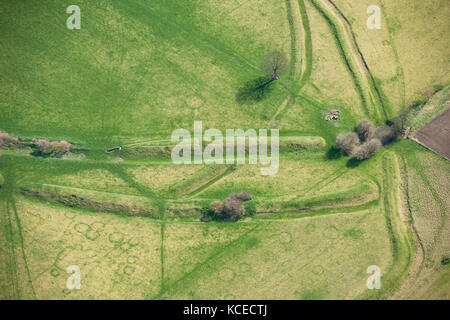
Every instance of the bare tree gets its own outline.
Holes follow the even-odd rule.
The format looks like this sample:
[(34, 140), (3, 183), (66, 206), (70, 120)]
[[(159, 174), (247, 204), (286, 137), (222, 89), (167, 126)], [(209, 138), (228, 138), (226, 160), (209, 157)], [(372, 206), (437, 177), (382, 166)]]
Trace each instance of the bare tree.
[(395, 130), (397, 131), (397, 134), (401, 135), (403, 132), (410, 124), (412, 116), (411, 113), (411, 109), (407, 108), (402, 108), (399, 112), (397, 116), (393, 121), (395, 126)]
[(51, 152), (52, 150), (50, 141), (49, 141), (46, 139), (34, 139), (33, 143), (34, 142), (38, 149), (42, 154), (47, 154)]
[(280, 79), (278, 78), (285, 72), (287, 68), (288, 60), (285, 55), (278, 51), (271, 51), (265, 55), (262, 61), (262, 69), (265, 74), (270, 78), (270, 82)]
[(394, 126), (383, 125), (378, 127), (377, 127), (375, 131), (375, 137), (383, 144), (381, 145), (386, 145), (392, 142), (397, 139), (397, 132)]
[(14, 137), (3, 131), (0, 131), (0, 149), (2, 148), (6, 148), (9, 146), (17, 144), (19, 140), (18, 141), (18, 137)]
[(233, 193), (228, 195), (227, 200), (235, 200), (243, 202), (247, 201), (252, 200), (252, 195), (247, 192), (244, 191), (239, 193)]
[(64, 152), (69, 152), (72, 146), (69, 142), (65, 140), (60, 140), (62, 141), (57, 141), (51, 142), (51, 150), (57, 152), (61, 152), (66, 153)]
[(203, 221), (209, 221), (213, 219), (215, 220), (234, 221), (240, 220), (244, 216), (246, 212), (245, 208), (243, 207), (243, 203), (252, 199), (252, 195), (246, 192), (240, 192), (242, 193), (230, 194), (224, 202), (219, 201), (215, 201), (210, 204), (209, 208), (202, 209), (204, 216), (200, 219)]
[(358, 136), (355, 132), (350, 132), (346, 134), (341, 134), (337, 137), (336, 142), (336, 146), (347, 155), (351, 155), (353, 151), (353, 149), (357, 147), (360, 143)]
[(381, 148), (382, 147), (381, 143), (378, 139), (374, 138), (373, 138), (354, 149), (354, 151), (352, 155), (355, 159), (360, 160), (368, 159), (378, 152)]
[(362, 142), (368, 141), (372, 139), (374, 136), (375, 131), (375, 127), (370, 121), (366, 120), (360, 120), (357, 125), (356, 130), (361, 141)]

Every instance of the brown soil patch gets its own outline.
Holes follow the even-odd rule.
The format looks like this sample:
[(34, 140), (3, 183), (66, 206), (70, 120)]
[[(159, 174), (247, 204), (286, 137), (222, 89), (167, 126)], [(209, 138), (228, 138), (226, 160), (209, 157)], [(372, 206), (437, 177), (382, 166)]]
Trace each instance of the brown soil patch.
[(419, 129), (414, 136), (414, 139), (425, 146), (450, 161), (450, 109), (448, 109)]

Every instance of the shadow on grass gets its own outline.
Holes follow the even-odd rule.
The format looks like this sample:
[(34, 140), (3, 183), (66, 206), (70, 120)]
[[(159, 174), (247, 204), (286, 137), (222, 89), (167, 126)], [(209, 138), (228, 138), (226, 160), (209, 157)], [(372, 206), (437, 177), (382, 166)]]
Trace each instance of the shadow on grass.
[(265, 99), (273, 89), (273, 81), (266, 77), (259, 77), (259, 78), (246, 82), (238, 91), (236, 95), (236, 102), (239, 104), (250, 104), (254, 103), (259, 102)]
[(342, 155), (342, 152), (335, 146), (333, 146), (329, 148), (325, 155), (326, 159), (331, 160), (339, 159)]
[(348, 160), (346, 164), (346, 167), (350, 168), (354, 168), (358, 166), (359, 166), (359, 165), (362, 161), (363, 160), (358, 160), (354, 158), (352, 158)]

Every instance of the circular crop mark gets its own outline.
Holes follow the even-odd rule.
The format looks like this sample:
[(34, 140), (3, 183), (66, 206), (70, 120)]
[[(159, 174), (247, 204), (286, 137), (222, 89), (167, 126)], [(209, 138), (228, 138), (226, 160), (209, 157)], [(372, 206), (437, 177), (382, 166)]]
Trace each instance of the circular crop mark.
[(313, 266), (313, 267), (311, 271), (314, 275), (320, 275), (324, 273), (325, 271), (325, 269), (320, 265), (317, 265)]
[(91, 226), (85, 223), (79, 223), (74, 226), (74, 228), (75, 230), (80, 233), (84, 233), (90, 230), (91, 230)]
[(52, 268), (50, 272), (51, 276), (55, 278), (59, 276), (60, 275), (60, 271), (56, 268)]
[(283, 232), (279, 234), (279, 241), (284, 244), (287, 244), (291, 242), (292, 241), (292, 237), (290, 233), (286, 232)]
[(133, 274), (135, 271), (135, 267), (131, 266), (125, 266), (124, 270), (124, 274), (129, 275)]
[(358, 229), (352, 228), (347, 230), (343, 233), (344, 237), (346, 237), (354, 239), (359, 239), (363, 236), (364, 232), (363, 231)]
[(96, 230), (100, 232), (104, 230), (105, 226), (105, 224), (101, 222), (94, 222), (92, 225), (92, 227)]
[(75, 219), (75, 215), (72, 215), (74, 214), (68, 212), (64, 212), (64, 214), (65, 218), (66, 218), (72, 221)]
[(223, 269), (219, 274), (219, 278), (224, 281), (230, 281), (234, 279), (235, 275), (235, 273), (230, 269)]
[(109, 241), (113, 243), (121, 243), (123, 241), (124, 235), (122, 233), (118, 232), (114, 232), (109, 235)]
[(127, 251), (131, 249), (131, 247), (129, 243), (123, 243), (120, 245), (120, 249), (124, 251)]
[(305, 229), (305, 233), (308, 234), (310, 234), (316, 230), (316, 226), (314, 224), (310, 223), (311, 224), (306, 225)]
[(90, 240), (94, 240), (99, 239), (97, 238), (101, 235), (100, 234), (97, 230), (90, 230), (86, 232), (85, 237)]
[(240, 263), (239, 268), (239, 270), (241, 273), (248, 272), (251, 270), (251, 266), (247, 263)]
[(135, 264), (137, 260), (136, 257), (132, 256), (128, 256), (130, 257), (127, 257), (127, 263), (131, 264)]
[(139, 244), (139, 240), (136, 238), (132, 239), (131, 238), (128, 242), (131, 246), (135, 246)]
[(323, 232), (323, 236), (326, 238), (331, 239), (337, 239), (339, 235), (338, 229), (336, 227), (332, 226), (328, 226)]

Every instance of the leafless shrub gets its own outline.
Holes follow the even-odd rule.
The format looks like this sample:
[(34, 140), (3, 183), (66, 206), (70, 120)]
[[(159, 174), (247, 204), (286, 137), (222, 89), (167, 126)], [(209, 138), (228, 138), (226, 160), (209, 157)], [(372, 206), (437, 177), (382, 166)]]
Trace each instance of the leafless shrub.
[(33, 141), (40, 153), (44, 154), (48, 154), (51, 153), (52, 150), (52, 146), (50, 142), (46, 139), (33, 139)]
[(235, 200), (243, 202), (247, 201), (252, 200), (252, 195), (246, 192), (241, 192), (239, 193), (234, 193), (229, 195), (227, 199), (231, 200)]
[(401, 109), (397, 115), (393, 120), (396, 132), (397, 135), (401, 135), (405, 129), (409, 126), (412, 119), (412, 115), (411, 110), (410, 108), (403, 108), (405, 109)]
[(375, 127), (370, 121), (366, 120), (360, 120), (357, 125), (356, 130), (357, 133), (362, 143), (370, 140), (374, 137)]
[(392, 126), (383, 125), (381, 126), (376, 128), (375, 133), (375, 138), (376, 138), (380, 141), (382, 145), (386, 145), (392, 142), (397, 139), (397, 133), (396, 129)]
[(6, 148), (12, 145), (14, 145), (18, 143), (18, 137), (11, 136), (7, 133), (3, 131), (0, 131), (0, 148)]
[(69, 142), (65, 140), (60, 140), (62, 141), (55, 141), (51, 143), (51, 150), (55, 152), (61, 152), (63, 153), (68, 152), (70, 151), (72, 146)]
[(202, 221), (209, 221), (213, 219), (215, 220), (234, 221), (240, 220), (245, 214), (245, 209), (242, 202), (248, 201), (252, 199), (252, 195), (246, 192), (242, 192), (240, 193), (230, 194), (224, 202), (219, 201), (215, 201), (210, 204), (209, 208), (202, 209), (203, 213)]
[(351, 155), (353, 151), (353, 149), (359, 145), (360, 143), (358, 136), (355, 132), (350, 132), (346, 134), (341, 134), (337, 137), (336, 142), (336, 146), (347, 155)]
[(210, 207), (212, 211), (215, 215), (220, 215), (222, 213), (224, 205), (224, 203), (220, 201), (215, 201), (211, 203)]
[(352, 157), (358, 160), (362, 160), (367, 159), (373, 156), (377, 152), (381, 149), (382, 145), (379, 139), (373, 138), (354, 149), (354, 151), (352, 155)]
[(235, 221), (240, 219), (244, 216), (245, 212), (245, 210), (242, 205), (242, 201), (234, 200), (227, 199), (224, 203), (223, 205), (222, 216), (224, 220), (229, 221)]

